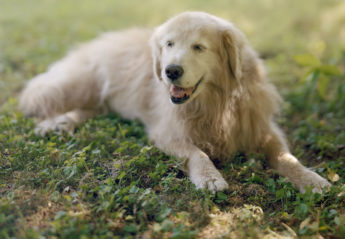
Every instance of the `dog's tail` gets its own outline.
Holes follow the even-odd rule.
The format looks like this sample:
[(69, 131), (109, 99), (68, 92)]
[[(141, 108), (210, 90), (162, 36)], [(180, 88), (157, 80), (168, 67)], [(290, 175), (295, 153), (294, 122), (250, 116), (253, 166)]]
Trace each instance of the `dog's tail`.
[(68, 59), (68, 57), (55, 64), (46, 72), (38, 75), (31, 80), (23, 91), (19, 101), (19, 109), (27, 116), (33, 116), (43, 118), (51, 117), (60, 114), (79, 108), (87, 108), (92, 109), (99, 105), (99, 94), (100, 90), (97, 84), (92, 68), (75, 59)]

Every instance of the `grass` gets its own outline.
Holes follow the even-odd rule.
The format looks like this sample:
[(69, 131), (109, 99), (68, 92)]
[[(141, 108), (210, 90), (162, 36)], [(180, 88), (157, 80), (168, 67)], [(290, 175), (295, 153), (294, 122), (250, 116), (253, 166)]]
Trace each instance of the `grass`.
[[(10, 1), (0, 0), (0, 225), (0, 238), (255, 238), (310, 238), (345, 238), (345, 85), (345, 33), (343, 28), (345, 4), (341, 0), (272, 1), (268, 0), (252, 1), (234, 0), (165, 2), (156, 0), (140, 1), (101, 1), (16, 0)], [(93, 38), (101, 32), (137, 26), (153, 27), (159, 24), (168, 17), (184, 10), (203, 10), (233, 20), (246, 34), (261, 56), (265, 58), (269, 76), (275, 83), (286, 100), (278, 121), (289, 139), (293, 153), (309, 166), (313, 166), (316, 171), (333, 182), (334, 187), (323, 195), (310, 193), (300, 194), (284, 179), (268, 168), (262, 155), (230, 154), (228, 162), (215, 162), (230, 185), (230, 190), (214, 195), (207, 191), (196, 190), (180, 169), (180, 161), (163, 153), (149, 143), (141, 123), (123, 119), (115, 114), (99, 116), (79, 127), (73, 137), (52, 133), (43, 138), (33, 134), (34, 121), (23, 117), (17, 109), (17, 96), (28, 79), (45, 70), (49, 64), (63, 56), (66, 51), (80, 42)]]

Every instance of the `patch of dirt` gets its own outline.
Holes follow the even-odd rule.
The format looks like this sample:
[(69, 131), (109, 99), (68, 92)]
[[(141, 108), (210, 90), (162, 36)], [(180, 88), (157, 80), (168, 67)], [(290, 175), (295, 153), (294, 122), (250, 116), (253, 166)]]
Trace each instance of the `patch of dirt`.
[(47, 205), (48, 206), (39, 206), (39, 207), (36, 213), (32, 214), (29, 216), (25, 217), (24, 229), (32, 228), (36, 230), (40, 230), (48, 226), (50, 221), (51, 221), (51, 217), (52, 219), (58, 211), (62, 210), (63, 206), (57, 203), (56, 203), (49, 201)]

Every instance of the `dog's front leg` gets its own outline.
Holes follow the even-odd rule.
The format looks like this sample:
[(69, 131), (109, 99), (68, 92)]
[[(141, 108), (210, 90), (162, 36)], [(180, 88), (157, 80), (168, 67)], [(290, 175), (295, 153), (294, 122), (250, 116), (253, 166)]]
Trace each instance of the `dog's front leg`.
[(224, 190), (228, 188), (228, 184), (224, 179), (221, 174), (216, 168), (206, 153), (205, 153), (197, 147), (192, 144), (188, 143), (176, 142), (172, 142), (165, 144), (158, 144), (157, 146), (167, 153), (178, 157), (186, 159), (186, 170), (189, 177), (191, 181), (195, 184), (198, 189), (206, 188), (213, 192), (218, 191)]
[(225, 190), (229, 187), (227, 183), (206, 154), (200, 150), (200, 151), (194, 153), (194, 155), (189, 158), (187, 164), (188, 174), (191, 180), (196, 186), (198, 188), (207, 188), (212, 192)]
[(266, 142), (265, 147), (266, 154), (269, 160), (270, 165), (275, 169), (282, 175), (288, 178), (300, 191), (300, 192), (304, 193), (307, 187), (313, 187), (312, 192), (316, 192), (321, 193), (324, 188), (328, 188), (332, 185), (328, 181), (316, 173), (302, 165), (297, 158), (290, 153), (286, 143), (284, 137), (280, 131), (276, 126), (273, 126), (271, 132), (267, 134)]

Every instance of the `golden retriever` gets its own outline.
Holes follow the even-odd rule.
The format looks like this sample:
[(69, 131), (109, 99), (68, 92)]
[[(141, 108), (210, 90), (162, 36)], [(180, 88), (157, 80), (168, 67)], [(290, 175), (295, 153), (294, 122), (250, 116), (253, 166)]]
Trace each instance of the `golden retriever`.
[(20, 100), (20, 107), (25, 115), (38, 117), (41, 121), (36, 128), (36, 132), (42, 135), (51, 130), (60, 130), (72, 133), (76, 126), (91, 117), (108, 110), (116, 112), (129, 119), (139, 119), (145, 126), (150, 139), (160, 150), (177, 157), (187, 159), (186, 166), (188, 175), (197, 188), (206, 188), (212, 191), (224, 190), (229, 186), (209, 158), (225, 159), (238, 150), (246, 152), (263, 152), (271, 166), (288, 179), (303, 193), (307, 185), (313, 188), (313, 192), (321, 192), (324, 187), (330, 187), (330, 182), (302, 165), (290, 152), (282, 132), (273, 121), (274, 114), (278, 112), (281, 99), (274, 86), (267, 82), (263, 64), (242, 33), (228, 21), (202, 12), (185, 12), (170, 19), (154, 30), (135, 29), (124, 31), (107, 33), (69, 53), (66, 57), (52, 65), (48, 70), (32, 79), (22, 93)]

